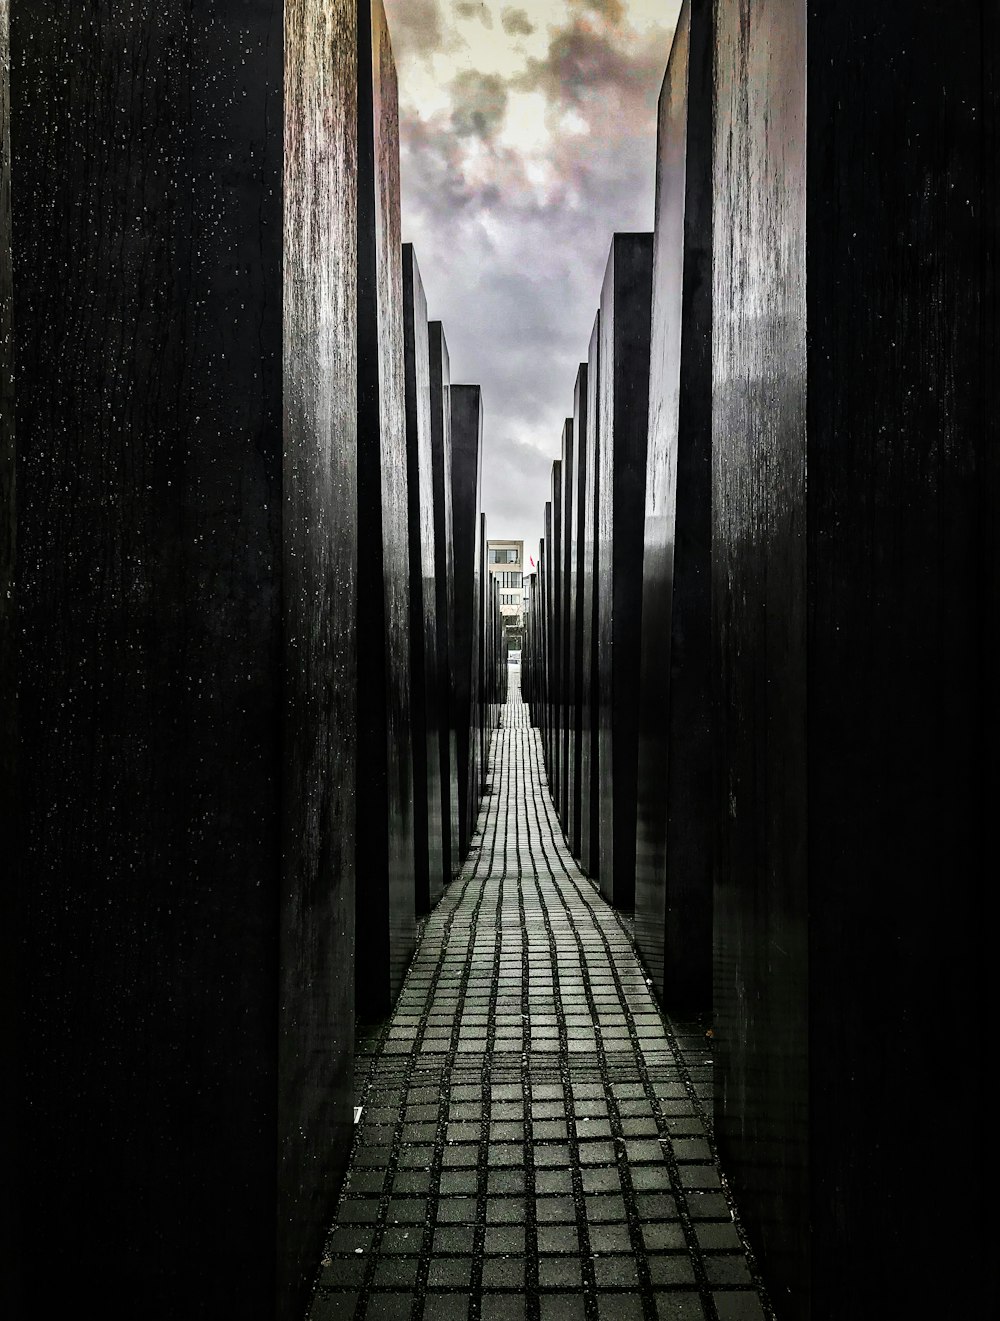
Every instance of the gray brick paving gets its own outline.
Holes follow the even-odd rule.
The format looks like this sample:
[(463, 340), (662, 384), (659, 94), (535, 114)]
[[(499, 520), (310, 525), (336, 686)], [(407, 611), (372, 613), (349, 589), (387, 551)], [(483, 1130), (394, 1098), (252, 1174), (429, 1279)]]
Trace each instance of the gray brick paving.
[(759, 1291), (711, 1149), (711, 1066), (698, 1025), (672, 1025), (660, 1015), (624, 924), (577, 867), (566, 845), (547, 790), (538, 732), (530, 728), (514, 672), (508, 704), (492, 750), (490, 785), (470, 859), (429, 919), (391, 1021), (361, 1041), (362, 1112), (341, 1204), (325, 1250), (309, 1321), (346, 1318), (410, 1321), (523, 1321), (759, 1321), (772, 1315)]

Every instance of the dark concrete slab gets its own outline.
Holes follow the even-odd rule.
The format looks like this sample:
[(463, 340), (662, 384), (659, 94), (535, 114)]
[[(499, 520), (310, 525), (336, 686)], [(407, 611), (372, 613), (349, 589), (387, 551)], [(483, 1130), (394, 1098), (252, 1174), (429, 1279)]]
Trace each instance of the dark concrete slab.
[(567, 834), (573, 855), (579, 859), (581, 852), (582, 713), (583, 657), (583, 612), (584, 508), (586, 497), (587, 395), (587, 364), (580, 364), (574, 391), (574, 452), (571, 467), (571, 516), (569, 521), (570, 581), (568, 623), (568, 678), (569, 738), (567, 779)]
[(456, 711), (458, 788), (461, 860), (467, 855), (479, 800), (473, 782), (478, 763), (473, 726), (474, 706), (478, 684), (478, 654), (479, 586), (477, 578), (482, 451), (482, 404), (480, 387), (475, 385), (451, 385), (451, 408), (453, 540), (455, 595), (455, 648), (453, 670), (453, 689)]
[[(716, 1018), (721, 1070), (717, 1103), (719, 1146), (752, 1240), (785, 1316), (822, 1321), (863, 1314), (982, 1316), (993, 1303), (991, 1282), (940, 1249), (940, 1217), (919, 1212), (927, 1198), (927, 1135), (980, 1133), (985, 1120), (985, 1057), (973, 1005), (984, 1004), (993, 930), (983, 919), (986, 877), (993, 874), (996, 761), (996, 378), (996, 6), (984, 3), (945, 10), (928, 2), (869, 10), (842, 4), (808, 11), (793, 3), (718, 6), (713, 493), (716, 670), (720, 676)], [(947, 1206), (961, 1209), (962, 1263), (986, 1260), (994, 1241), (992, 1200), (975, 1159), (949, 1163)]]
[(598, 561), (595, 594), (598, 676), (597, 688), (599, 757), (598, 762), (600, 835), (598, 876), (603, 896), (617, 907), (630, 910), (634, 901), (641, 611), (653, 240), (652, 234), (618, 234), (612, 241), (602, 294), (600, 314), (599, 419), (597, 518)]
[(553, 549), (553, 513), (551, 499), (545, 503), (543, 518), (544, 535), (540, 544), (540, 562), (542, 590), (543, 666), (543, 688), (544, 698), (543, 705), (542, 746), (548, 782), (551, 788), (553, 775), (552, 766), (552, 754), (554, 721), (553, 638), (553, 577), (552, 573)]
[(712, 341), (711, 337), (712, 195), (711, 6), (708, 0), (692, 0), (682, 8), (660, 98), (644, 547), (636, 855), (635, 937), (662, 1001), (674, 1011), (697, 1012), (711, 1006), (712, 926), (711, 515)]
[(454, 530), (453, 526), (450, 362), (446, 339), (441, 322), (431, 322), (429, 326), (432, 448), (434, 490), (436, 615), (438, 638), (441, 726), (440, 764), (442, 781), (444, 868), (445, 879), (453, 878), (461, 865), (458, 780), (458, 737), (452, 678), (455, 644)]
[(426, 299), (412, 245), (403, 245), (405, 377), (410, 595), (411, 703), (413, 734), (415, 886), (416, 911), (425, 913), (437, 901), (450, 874), (445, 872), (441, 742), (447, 728), (447, 707), (442, 719), (441, 704), (442, 683), (438, 665), (438, 640), (435, 565), (435, 516), (429, 344)]
[(551, 505), (551, 541), (546, 543), (551, 547), (548, 561), (551, 590), (549, 625), (551, 656), (550, 664), (551, 726), (549, 753), (549, 771), (553, 800), (558, 805), (562, 794), (563, 694), (562, 688), (563, 668), (563, 571), (564, 565), (562, 515), (563, 482), (562, 477), (562, 460), (556, 459), (552, 465), (550, 481)]
[(18, 739), (20, 1088), (17, 1187), (23, 1308), (17, 1315), (63, 1316), (92, 1299), (103, 1316), (297, 1318), (334, 1204), (351, 1131), (356, 529), (356, 48), (353, 4), (195, 8), (60, 7), (26, 0), (13, 10), (14, 279), (18, 361)]
[[(477, 820), (484, 790), (488, 732), (486, 631), (494, 584), (487, 567), (486, 536), (486, 518), (480, 509), (477, 520), (478, 529), (474, 575), (476, 590), (476, 613), (473, 625), (474, 652), (473, 663), (474, 685), (472, 701), (472, 717), (474, 752), (471, 772), (470, 822), (474, 830)], [(480, 457), (482, 447), (480, 434)]]
[[(9, 47), (9, 5), (0, 12), (0, 802), (6, 820), (15, 820), (16, 766), (15, 635), (13, 580), (15, 565), (15, 488), (13, 292), (11, 243)], [(13, 886), (6, 885), (0, 903), (0, 1048), (8, 1062), (0, 1088), (0, 1120), (11, 1142), (16, 1142), (19, 1075), (17, 1048), (16, 994), (17, 916)], [(13, 1316), (20, 1303), (17, 1223), (20, 1215), (15, 1181), (8, 1178), (0, 1198), (0, 1239), (6, 1246), (0, 1258), (0, 1313)]]
[(408, 515), (404, 366), (404, 314), (399, 182), (398, 93), (395, 69), (381, 0), (372, 0), (370, 27), (362, 23), (359, 35), (358, 391), (359, 527), (364, 530), (365, 550), (358, 560), (359, 734), (358, 779), (365, 789), (358, 799), (357, 965), (356, 1002), (360, 1017), (373, 1021), (385, 1016), (399, 988), (415, 944), (415, 885), (411, 715), (410, 710), (410, 629)]
[(596, 616), (599, 543), (597, 535), (597, 515), (600, 492), (600, 452), (601, 426), (598, 399), (601, 349), (600, 310), (596, 316), (589, 347), (586, 404), (587, 409), (585, 499), (583, 518), (582, 633), (581, 740), (581, 781), (580, 860), (583, 870), (594, 879), (598, 876), (600, 827), (598, 766), (599, 762), (598, 709), (597, 620)]
[(561, 555), (561, 589), (560, 722), (561, 738), (559, 754), (560, 770), (560, 796), (558, 806), (560, 821), (568, 837), (570, 826), (570, 809), (571, 779), (570, 753), (572, 740), (573, 708), (571, 678), (572, 652), (571, 632), (573, 616), (572, 607), (574, 591), (572, 550), (574, 515), (573, 490), (575, 465), (574, 436), (574, 424), (571, 418), (564, 423), (561, 464), (561, 496), (562, 518)]

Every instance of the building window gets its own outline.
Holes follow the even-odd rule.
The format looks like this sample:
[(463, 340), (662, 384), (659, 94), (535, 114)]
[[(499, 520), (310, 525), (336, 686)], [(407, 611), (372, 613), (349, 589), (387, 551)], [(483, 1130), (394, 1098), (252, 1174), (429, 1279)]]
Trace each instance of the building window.
[(490, 548), (488, 552), (488, 562), (494, 564), (515, 564), (519, 563), (519, 553), (516, 548)]
[(499, 578), (500, 586), (509, 588), (514, 587), (520, 587), (522, 584), (522, 576), (520, 571), (514, 571), (506, 570), (498, 573), (497, 577)]

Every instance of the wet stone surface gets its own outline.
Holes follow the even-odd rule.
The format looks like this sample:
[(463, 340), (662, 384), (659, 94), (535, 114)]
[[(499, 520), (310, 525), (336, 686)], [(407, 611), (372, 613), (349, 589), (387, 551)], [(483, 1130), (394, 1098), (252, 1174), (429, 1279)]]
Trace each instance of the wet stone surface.
[(325, 1250), (309, 1321), (352, 1318), (515, 1321), (761, 1321), (771, 1315), (757, 1289), (711, 1147), (711, 1065), (700, 1028), (667, 1023), (660, 1014), (623, 922), (576, 867), (557, 823), (543, 772), (538, 731), (531, 728), (513, 675), (511, 696), (493, 746), (491, 780), (470, 860), (428, 920), (392, 1020), (360, 1043), (358, 1103), (363, 1106), (344, 1195)]

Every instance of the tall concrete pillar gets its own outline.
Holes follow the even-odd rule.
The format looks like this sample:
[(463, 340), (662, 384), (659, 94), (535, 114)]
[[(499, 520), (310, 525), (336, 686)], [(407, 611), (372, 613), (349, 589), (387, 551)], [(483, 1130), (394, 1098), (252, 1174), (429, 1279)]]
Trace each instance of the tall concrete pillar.
[(489, 721), (487, 686), (488, 680), (487, 645), (489, 618), (495, 584), (487, 569), (486, 530), (486, 515), (479, 511), (475, 574), (477, 607), (474, 634), (476, 653), (474, 661), (473, 725), (475, 737), (475, 762), (472, 774), (473, 796), (471, 803), (471, 820), (474, 828), (483, 796), (486, 775)]
[(635, 937), (661, 999), (672, 1008), (689, 1012), (710, 1008), (712, 952), (711, 504), (712, 93), (711, 0), (689, 0), (682, 8), (660, 97), (643, 571), (635, 917)]
[(720, 678), (715, 1023), (718, 1051), (717, 1135), (723, 1160), (773, 1295), (788, 1318), (984, 1315), (993, 1300), (988, 1276), (963, 1264), (985, 1260), (995, 1233), (992, 1191), (978, 1159), (948, 1159), (947, 1205), (961, 1208), (962, 1261), (940, 1248), (940, 1217), (926, 1213), (929, 1137), (985, 1131), (985, 1062), (978, 1015), (992, 963), (992, 928), (984, 920), (987, 878), (996, 872), (997, 412), (997, 11), (991, 2), (946, 7), (924, 0), (878, 6), (728, 1), (716, 7), (713, 490), (715, 668)]
[(467, 855), (479, 800), (473, 784), (478, 759), (475, 753), (473, 727), (476, 666), (478, 662), (476, 632), (478, 620), (478, 592), (477, 573), (482, 451), (482, 408), (480, 387), (473, 385), (451, 385), (452, 494), (454, 547), (455, 617), (455, 649), (453, 665), (453, 688), (456, 712), (460, 847), (460, 859)]
[[(11, 260), (9, 0), (0, 0), (0, 804), (7, 820), (13, 821), (16, 801), (16, 701), (14, 588), (16, 516), (15, 503), (13, 289)], [(12, 1145), (17, 1143), (19, 1064), (17, 1048), (17, 914), (15, 886), (7, 884), (0, 900), (0, 1048), (8, 1062), (0, 1088), (0, 1119)], [(12, 1317), (20, 1307), (18, 1232), (20, 1213), (17, 1182), (8, 1175), (0, 1201), (0, 1240), (8, 1246), (0, 1261), (0, 1313)]]
[(568, 759), (567, 832), (572, 853), (578, 859), (581, 853), (582, 715), (583, 651), (583, 599), (584, 509), (586, 499), (587, 393), (587, 366), (581, 363), (577, 376), (574, 393), (574, 452), (571, 467), (571, 513), (569, 534), (570, 584), (568, 627), (568, 671), (570, 721)]
[(413, 735), (415, 894), (417, 912), (426, 912), (437, 901), (450, 874), (446, 868), (443, 832), (446, 822), (443, 798), (441, 739), (447, 736), (447, 706), (442, 714), (438, 650), (437, 601), (435, 574), (435, 513), (430, 362), (426, 299), (413, 247), (404, 244), (403, 259), (406, 432), (410, 590), (411, 703)]
[(573, 418), (564, 422), (561, 464), (561, 503), (562, 509), (561, 568), (562, 595), (560, 617), (561, 648), (560, 661), (560, 798), (559, 803), (560, 817), (564, 832), (569, 836), (570, 824), (571, 767), (570, 754), (572, 738), (573, 709), (571, 683), (572, 644), (570, 635), (573, 615), (572, 528), (574, 520), (573, 479), (575, 464)]
[(562, 769), (560, 756), (562, 745), (562, 608), (563, 591), (562, 578), (564, 562), (562, 550), (562, 461), (558, 459), (552, 463), (550, 484), (551, 502), (551, 534), (549, 564), (551, 595), (549, 624), (551, 639), (551, 660), (550, 671), (551, 693), (550, 775), (553, 800), (558, 812), (562, 794)]
[[(90, 1297), (104, 1316), (293, 1318), (301, 1315), (350, 1141), (352, 1099), (357, 507), (356, 390), (357, 53), (354, 3), (326, 0), (280, 6), (62, 6), (19, 0), (12, 17), (13, 276), (17, 371), (17, 807), (20, 843), (17, 921), (21, 1110), (17, 1127), (20, 1315), (64, 1315)], [(4, 437), (9, 439), (10, 375), (3, 376)]]
[(586, 406), (587, 410), (585, 500), (583, 515), (583, 566), (581, 599), (583, 609), (581, 711), (582, 736), (581, 747), (581, 823), (580, 864), (592, 878), (597, 878), (599, 867), (600, 814), (599, 808), (598, 667), (597, 595), (599, 554), (598, 523), (601, 466), (600, 461), (601, 422), (598, 401), (601, 350), (600, 311), (597, 312), (590, 341), (588, 360)]
[(540, 544), (540, 559), (542, 586), (544, 653), (544, 721), (543, 748), (547, 782), (551, 792), (554, 782), (552, 762), (554, 685), (553, 680), (553, 635), (552, 618), (553, 582), (552, 573), (553, 521), (552, 504), (550, 500), (545, 503), (543, 517), (544, 536)]
[(439, 700), (442, 722), (440, 751), (443, 805), (445, 816), (442, 833), (445, 850), (445, 877), (451, 879), (461, 867), (460, 816), (458, 784), (458, 734), (452, 677), (455, 651), (455, 578), (452, 473), (450, 361), (442, 324), (437, 321), (429, 324), (432, 449), (435, 521), (435, 577), (440, 691)]
[(613, 238), (601, 299), (598, 399), (600, 433), (597, 520), (598, 564), (595, 595), (598, 644), (599, 813), (600, 823), (598, 876), (603, 896), (620, 909), (630, 909), (634, 902), (642, 570), (649, 380), (653, 235), (620, 233)]
[(407, 470), (404, 363), (404, 310), (400, 202), (397, 80), (382, 0), (359, 0), (358, 381), (358, 510), (363, 549), (358, 563), (358, 701), (359, 717), (357, 875), (357, 1009), (362, 1018), (375, 1021), (387, 1013), (399, 989), (415, 945), (415, 875), (410, 674), (410, 626)]

